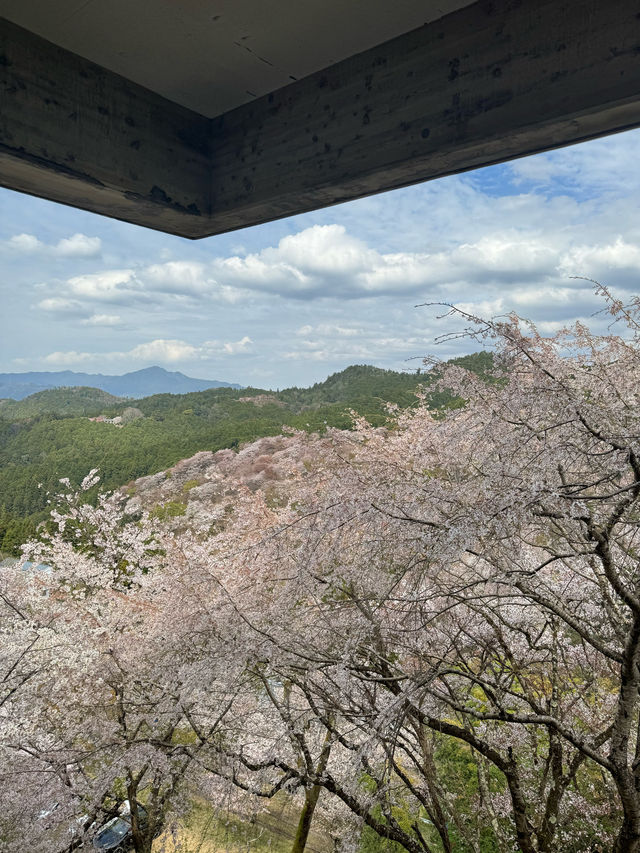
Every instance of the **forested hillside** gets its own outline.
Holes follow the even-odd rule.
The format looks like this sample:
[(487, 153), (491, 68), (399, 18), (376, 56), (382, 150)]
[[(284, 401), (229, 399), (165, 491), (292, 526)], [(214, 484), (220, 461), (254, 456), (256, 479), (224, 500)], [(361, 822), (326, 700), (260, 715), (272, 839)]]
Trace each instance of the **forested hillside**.
[[(322, 431), (327, 425), (345, 429), (351, 425), (350, 410), (355, 410), (376, 425), (385, 422), (387, 402), (405, 407), (414, 404), (416, 387), (433, 383), (432, 374), (400, 373), (368, 366), (352, 366), (309, 388), (291, 388), (275, 392), (258, 389), (214, 389), (180, 395), (162, 394), (123, 403), (103, 392), (84, 388), (41, 392), (16, 403), (0, 405), (0, 553), (13, 554), (47, 514), (47, 494), (59, 491), (59, 478), (66, 477), (77, 484), (91, 468), (99, 468), (102, 488), (113, 489), (141, 476), (160, 471), (199, 451), (236, 447), (260, 437), (279, 434), (285, 425), (308, 431)], [(90, 421), (85, 415), (102, 412), (109, 417), (121, 415), (125, 406), (138, 408), (145, 416), (119, 427), (111, 423)], [(484, 352), (459, 360), (480, 374), (490, 366), (491, 356)], [(431, 402), (435, 407), (455, 404), (450, 395), (439, 392), (431, 394)]]
[(21, 400), (8, 399), (0, 400), (0, 418), (13, 421), (32, 417), (43, 414), (52, 414), (76, 416), (86, 416), (95, 415), (110, 407), (116, 406), (123, 403), (122, 399), (96, 388), (83, 386), (75, 386), (50, 389), (35, 393)]

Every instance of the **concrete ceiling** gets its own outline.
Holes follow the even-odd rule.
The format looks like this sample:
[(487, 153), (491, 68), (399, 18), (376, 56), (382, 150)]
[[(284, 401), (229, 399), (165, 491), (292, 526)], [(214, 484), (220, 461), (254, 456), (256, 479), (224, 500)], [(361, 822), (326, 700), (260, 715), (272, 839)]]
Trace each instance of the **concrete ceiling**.
[(591, 138), (640, 126), (640, 17), (635, 0), (321, 0), (0, 0), (0, 185), (187, 237), (204, 237)]
[(211, 118), (427, 23), (470, 4), (468, 0), (283, 0), (83, 0), (0, 0), (0, 16), (74, 53), (205, 116)]

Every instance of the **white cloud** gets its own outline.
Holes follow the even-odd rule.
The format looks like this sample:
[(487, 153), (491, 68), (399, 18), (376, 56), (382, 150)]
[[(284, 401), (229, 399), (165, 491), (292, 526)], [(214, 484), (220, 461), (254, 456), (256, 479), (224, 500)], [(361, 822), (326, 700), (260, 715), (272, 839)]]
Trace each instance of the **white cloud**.
[(640, 245), (629, 243), (623, 237), (619, 236), (614, 242), (597, 245), (580, 245), (570, 248), (563, 257), (559, 266), (562, 271), (569, 275), (579, 275), (602, 281), (615, 277), (618, 286), (629, 286), (637, 290), (640, 283)]
[(122, 320), (119, 315), (107, 314), (94, 314), (89, 317), (81, 321), (83, 325), (94, 326), (116, 326), (121, 324)]
[(128, 306), (153, 302), (156, 307), (173, 303), (209, 301), (213, 302), (234, 303), (246, 296), (246, 292), (240, 288), (219, 283), (212, 274), (210, 265), (193, 261), (170, 261), (165, 263), (136, 268), (107, 269), (75, 276), (63, 282), (52, 282), (49, 286), (40, 284), (40, 288), (55, 290), (57, 300), (82, 301), (88, 314), (92, 312), (92, 307), (106, 303)]
[(147, 281), (147, 286), (156, 292), (177, 293), (191, 293), (200, 295), (206, 292), (208, 287), (205, 265), (199, 262), (179, 261), (169, 261), (162, 264), (155, 264), (146, 268), (142, 275), (143, 280)]
[(557, 246), (549, 245), (541, 236), (513, 231), (483, 235), (473, 242), (467, 242), (433, 252), (408, 252), (384, 253), (369, 247), (361, 240), (348, 234), (344, 226), (334, 224), (311, 227), (279, 241), (278, 245), (241, 258), (236, 256), (213, 261), (217, 278), (227, 285), (275, 293), (292, 299), (341, 298), (362, 298), (423, 292), (427, 288), (440, 288), (456, 283), (496, 284), (505, 282), (514, 285), (522, 281), (544, 280), (556, 273), (561, 256)]
[(157, 339), (139, 344), (128, 350), (103, 352), (56, 351), (45, 356), (44, 361), (48, 364), (67, 366), (92, 362), (98, 365), (127, 362), (137, 364), (147, 364), (158, 363), (174, 365), (178, 363), (207, 361), (214, 357), (247, 354), (253, 352), (253, 342), (248, 335), (236, 341), (206, 341), (200, 344), (191, 344), (183, 340), (175, 339)]
[(69, 351), (57, 351), (44, 356), (43, 361), (48, 365), (52, 365), (64, 367), (71, 367), (94, 361), (96, 357), (92, 354), (87, 352)]
[(47, 312), (63, 314), (73, 314), (82, 313), (84, 309), (81, 302), (63, 297), (51, 297), (41, 300), (36, 306)]
[(62, 238), (55, 244), (47, 244), (41, 241), (34, 235), (26, 233), (21, 233), (10, 238), (6, 243), (9, 248), (25, 254), (45, 253), (63, 258), (96, 258), (100, 256), (103, 243), (99, 237), (90, 237), (81, 233), (76, 233), (67, 238)]
[(21, 233), (10, 238), (7, 242), (8, 247), (19, 252), (29, 253), (29, 254), (40, 251), (45, 246), (33, 235), (25, 233)]
[(253, 343), (252, 339), (248, 336), (244, 336), (241, 340), (234, 342), (227, 342), (222, 345), (222, 350), (224, 353), (231, 354), (246, 353), (251, 351)]
[(150, 342), (138, 345), (128, 352), (124, 353), (111, 353), (112, 357), (132, 358), (141, 361), (177, 362), (183, 360), (192, 360), (198, 356), (198, 348), (179, 340), (166, 340), (158, 339)]
[(315, 326), (305, 325), (295, 330), (295, 336), (307, 336), (311, 334), (316, 334), (328, 336), (349, 337), (356, 337), (362, 334), (364, 330), (361, 328), (348, 327), (327, 323)]
[(57, 244), (54, 249), (55, 254), (65, 257), (76, 258), (92, 258), (100, 256), (102, 247), (102, 240), (98, 237), (90, 237), (80, 233), (75, 233), (72, 237), (61, 239)]
[(106, 302), (112, 302), (122, 300), (128, 301), (133, 296), (139, 298), (141, 289), (133, 271), (128, 269), (121, 270), (108, 270), (101, 272), (72, 277), (66, 283), (66, 291), (77, 297), (91, 301)]
[(360, 240), (348, 234), (344, 226), (336, 224), (326, 225), (314, 225), (294, 235), (289, 235), (281, 239), (276, 247), (268, 247), (257, 253), (218, 259), (212, 263), (216, 279), (224, 285), (278, 293), (284, 296), (303, 299), (332, 294), (363, 271), (375, 265), (377, 253)]

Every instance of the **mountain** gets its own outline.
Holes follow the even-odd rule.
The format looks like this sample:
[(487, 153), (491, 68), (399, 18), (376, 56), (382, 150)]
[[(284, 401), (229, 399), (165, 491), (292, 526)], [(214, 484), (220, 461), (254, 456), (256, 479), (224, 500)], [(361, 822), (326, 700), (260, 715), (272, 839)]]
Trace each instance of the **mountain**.
[(54, 414), (66, 416), (87, 416), (100, 414), (106, 409), (111, 409), (123, 403), (123, 398), (117, 397), (99, 389), (81, 386), (55, 388), (41, 391), (18, 400), (8, 399), (0, 399), (0, 418), (8, 420), (18, 420), (44, 414)]
[(180, 394), (222, 387), (240, 389), (241, 385), (215, 380), (194, 379), (179, 372), (171, 372), (156, 366), (120, 375), (109, 375), (80, 373), (72, 371), (46, 372), (0, 373), (0, 398), (10, 398), (14, 400), (20, 400), (35, 393), (55, 388), (77, 386), (88, 386), (100, 389), (118, 397), (130, 397), (139, 398), (161, 393)]

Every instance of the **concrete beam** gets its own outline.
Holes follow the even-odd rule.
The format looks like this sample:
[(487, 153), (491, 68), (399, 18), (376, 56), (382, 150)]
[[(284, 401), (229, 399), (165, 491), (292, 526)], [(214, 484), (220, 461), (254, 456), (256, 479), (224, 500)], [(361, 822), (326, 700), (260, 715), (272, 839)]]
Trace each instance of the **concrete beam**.
[(0, 185), (170, 233), (197, 238), (209, 234), (210, 121), (0, 18)]
[(640, 125), (640, 15), (636, 0), (480, 0), (474, 4), (213, 119), (204, 118), (6, 22), (0, 28), (0, 181), (2, 185), (194, 239), (622, 130)]
[(213, 141), (212, 233), (284, 216), (538, 152), (640, 125), (640, 8), (636, 0), (483, 0), (214, 119)]

